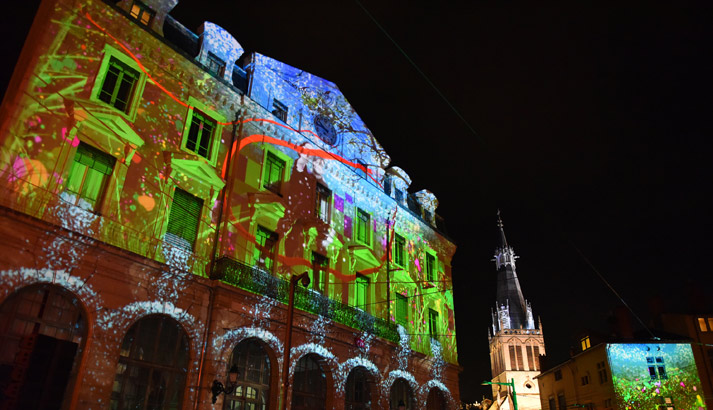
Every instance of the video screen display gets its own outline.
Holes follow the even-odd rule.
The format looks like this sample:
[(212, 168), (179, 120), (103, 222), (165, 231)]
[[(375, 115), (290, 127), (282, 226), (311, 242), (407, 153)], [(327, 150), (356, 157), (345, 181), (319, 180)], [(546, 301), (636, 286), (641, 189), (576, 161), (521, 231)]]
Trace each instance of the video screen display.
[(661, 344), (608, 344), (607, 348), (616, 403), (615, 408), (622, 409), (660, 409), (664, 410), (685, 409), (706, 409), (702, 387), (690, 344), (659, 343)]

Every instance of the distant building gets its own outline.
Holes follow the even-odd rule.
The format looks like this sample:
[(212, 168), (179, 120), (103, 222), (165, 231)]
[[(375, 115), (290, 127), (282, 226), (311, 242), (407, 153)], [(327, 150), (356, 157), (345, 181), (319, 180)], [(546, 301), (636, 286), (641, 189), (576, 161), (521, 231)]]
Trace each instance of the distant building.
[[(409, 193), (410, 177), (396, 166), (334, 83), (263, 55), (246, 51), (228, 31), (208, 21), (195, 34), (168, 15), (179, 0), (42, 0), (0, 110), (0, 409), (278, 409), (284, 395), (289, 409), (397, 409), (455, 409), (459, 401), (457, 356), (451, 263), (456, 247), (444, 232), (435, 195), (426, 190)], [(289, 280), (307, 272), (311, 284), (296, 291), (291, 350), (285, 347)], [(244, 16), (236, 2), (234, 19), (265, 18), (266, 29), (275, 22), (268, 16)], [(213, 397), (220, 384), (228, 385), (229, 374), (236, 377), (234, 388)], [(282, 384), (283, 369), (288, 376), (288, 387)]]
[(713, 404), (713, 314), (703, 315), (665, 313), (660, 315), (658, 327), (665, 331), (688, 337), (692, 340), (692, 350), (699, 373), (705, 397), (706, 403)]
[[(507, 242), (502, 221), (498, 211), (498, 246), (495, 251), (494, 259), (497, 271), (497, 296), (495, 310), (492, 314), (492, 326), (489, 332), (490, 359), (493, 383), (501, 383), (514, 382), (519, 410), (540, 409), (539, 389), (535, 378), (540, 372), (540, 355), (545, 355), (545, 347), (541, 324), (536, 327), (531, 306), (524, 298), (516, 272), (516, 256), (513, 249)], [(494, 402), (491, 408), (512, 407), (512, 391), (507, 385), (492, 384)]]
[(545, 371), (537, 377), (540, 393), (542, 410), (563, 410), (576, 408), (629, 410), (644, 409), (671, 410), (682, 409), (704, 410), (705, 406), (701, 384), (690, 343), (653, 341), (647, 342), (616, 342), (591, 345), (587, 337), (582, 339), (582, 351), (563, 363)]

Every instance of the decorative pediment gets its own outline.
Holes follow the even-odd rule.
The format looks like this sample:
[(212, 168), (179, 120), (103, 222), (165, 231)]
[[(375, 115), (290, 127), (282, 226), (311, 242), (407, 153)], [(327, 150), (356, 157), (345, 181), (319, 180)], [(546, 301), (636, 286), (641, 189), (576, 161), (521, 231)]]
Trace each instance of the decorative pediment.
[(353, 262), (353, 271), (358, 272), (375, 268), (381, 265), (381, 260), (374, 255), (373, 251), (367, 246), (358, 244), (349, 246), (349, 253), (351, 254)]
[(126, 162), (130, 162), (137, 148), (144, 145), (144, 141), (133, 129), (123, 116), (105, 105), (83, 100), (80, 104), (76, 104), (74, 108), (74, 117), (81, 138), (89, 138), (107, 152), (117, 158), (123, 158)]
[(225, 182), (218, 176), (214, 168), (202, 160), (180, 159), (171, 159), (171, 177), (177, 180), (190, 184), (193, 189), (187, 190), (194, 193), (198, 196), (205, 199), (208, 198), (213, 203), (221, 189), (225, 186)]

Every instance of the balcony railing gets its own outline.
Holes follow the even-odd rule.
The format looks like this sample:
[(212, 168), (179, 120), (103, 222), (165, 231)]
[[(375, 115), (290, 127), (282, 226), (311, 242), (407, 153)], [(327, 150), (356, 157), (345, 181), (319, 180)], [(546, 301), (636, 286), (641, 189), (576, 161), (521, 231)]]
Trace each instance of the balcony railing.
[[(319, 315), (350, 327), (370, 333), (393, 342), (398, 342), (399, 338), (396, 324), (380, 318), (375, 317), (362, 310), (328, 298), (314, 291), (300, 287), (296, 287), (294, 302), (296, 308)], [(275, 277), (260, 269), (226, 257), (222, 257), (216, 261), (215, 274), (214, 278), (248, 291), (275, 299), (283, 303), (287, 303), (289, 287), (289, 282), (280, 278)]]

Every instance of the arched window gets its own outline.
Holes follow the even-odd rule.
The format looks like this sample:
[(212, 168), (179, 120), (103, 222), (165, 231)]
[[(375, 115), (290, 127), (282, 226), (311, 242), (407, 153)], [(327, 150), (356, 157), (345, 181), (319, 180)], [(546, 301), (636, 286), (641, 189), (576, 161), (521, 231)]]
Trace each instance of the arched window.
[(427, 400), (427, 410), (446, 410), (446, 401), (443, 393), (438, 387), (433, 387), (430, 391)]
[(391, 386), (389, 403), (390, 402), (390, 410), (415, 410), (416, 408), (413, 397), (412, 389), (406, 380), (402, 378), (397, 378)]
[(346, 395), (345, 400), (345, 410), (367, 410), (371, 408), (371, 386), (373, 383), (369, 374), (364, 367), (359, 366), (353, 369), (347, 378), (345, 391)]
[(79, 355), (86, 337), (86, 323), (78, 299), (67, 291), (57, 286), (49, 285), (27, 287), (10, 296), (0, 307), (0, 401), (6, 408), (29, 409), (44, 409), (68, 407), (65, 401), (69, 398), (70, 382), (76, 379)]
[(224, 402), (224, 409), (237, 410), (266, 410), (269, 406), (271, 369), (270, 360), (265, 350), (260, 342), (254, 339), (249, 339), (238, 344), (232, 354), (229, 369), (234, 365), (238, 368), (237, 386), (232, 394), (226, 396)]
[(163, 315), (151, 315), (138, 320), (128, 331), (122, 342), (119, 361), (116, 372), (111, 399), (111, 408), (116, 410), (127, 409), (136, 409), (169, 410), (181, 408), (182, 398), (185, 387), (187, 368), (189, 358), (188, 339), (182, 328), (175, 320)]
[(315, 355), (308, 355), (301, 358), (298, 362), (295, 371), (293, 381), (292, 409), (297, 410), (324, 410), (326, 399), (326, 376), (319, 364)]

